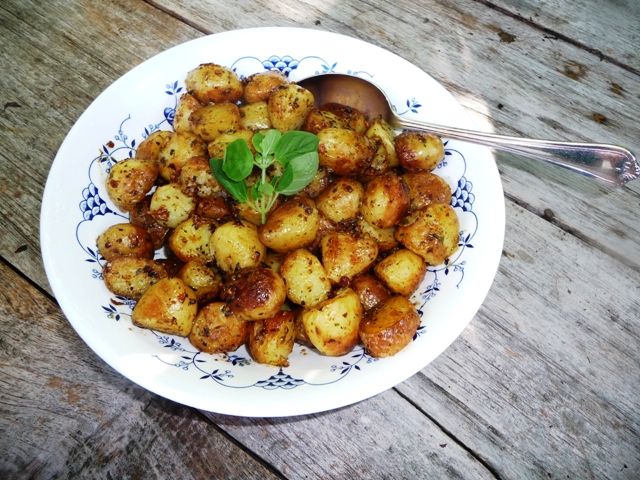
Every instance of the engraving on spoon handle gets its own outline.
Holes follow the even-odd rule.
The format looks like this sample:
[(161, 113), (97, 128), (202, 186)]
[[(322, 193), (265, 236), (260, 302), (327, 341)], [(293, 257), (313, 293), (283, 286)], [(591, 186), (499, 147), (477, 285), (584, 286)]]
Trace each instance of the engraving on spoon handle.
[(392, 122), (392, 127), (413, 130), (422, 130), (448, 138), (463, 140), (555, 164), (614, 185), (620, 186), (640, 176), (640, 167), (635, 155), (627, 149), (615, 145), (580, 143), (559, 142), (511, 137), (429, 124), (402, 118), (396, 118)]

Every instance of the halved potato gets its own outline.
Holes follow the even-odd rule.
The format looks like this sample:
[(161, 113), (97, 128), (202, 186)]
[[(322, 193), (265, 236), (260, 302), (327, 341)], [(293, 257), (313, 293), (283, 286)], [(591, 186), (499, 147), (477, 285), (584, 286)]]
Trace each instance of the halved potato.
[(241, 269), (232, 275), (222, 289), (220, 297), (239, 318), (250, 321), (268, 318), (276, 314), (282, 307), (286, 299), (286, 289), (284, 281), (281, 276), (269, 268), (263, 267)]
[(197, 313), (197, 299), (195, 293), (180, 278), (166, 278), (160, 280), (150, 287), (142, 296), (133, 310), (131, 317), (133, 324), (139, 327), (146, 328), (169, 334), (186, 337), (190, 332)]
[(358, 341), (359, 327), (363, 314), (363, 308), (357, 295), (351, 288), (342, 288), (337, 291), (334, 297), (324, 301), (313, 307), (303, 309), (302, 319), (306, 333), (314, 347), (322, 354), (332, 356), (339, 356), (347, 354), (354, 348)]
[(289, 366), (288, 357), (293, 349), (295, 337), (294, 316), (293, 312), (281, 310), (273, 316), (263, 320), (252, 322), (249, 327), (249, 334), (248, 349), (253, 359), (260, 363), (284, 367)]
[(413, 294), (423, 280), (427, 270), (427, 266), (423, 259), (417, 254), (407, 249), (402, 248), (395, 251), (376, 264), (373, 270), (378, 278), (393, 292), (404, 296), (409, 297)]
[(360, 337), (365, 346), (368, 354), (374, 357), (386, 357), (394, 355), (408, 345), (411, 341), (421, 323), (421, 319), (414, 306), (405, 296), (394, 295), (381, 302), (374, 308), (366, 313), (360, 325)]
[(343, 285), (350, 280), (369, 269), (375, 260), (378, 254), (378, 247), (376, 241), (371, 237), (367, 235), (359, 237), (348, 233), (336, 232), (332, 232), (325, 235), (320, 242), (321, 249), (322, 263), (327, 273), (329, 280), (335, 285)]

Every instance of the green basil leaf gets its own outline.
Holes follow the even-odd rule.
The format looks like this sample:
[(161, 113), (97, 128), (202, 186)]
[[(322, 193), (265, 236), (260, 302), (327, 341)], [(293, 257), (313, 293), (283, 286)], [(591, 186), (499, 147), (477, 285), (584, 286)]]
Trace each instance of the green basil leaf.
[(259, 190), (259, 188), (261, 181), (258, 182), (252, 186), (251, 191), (251, 197), (254, 201), (259, 199), (263, 196), (262, 195)]
[(262, 153), (261, 143), (264, 139), (264, 135), (261, 133), (256, 133), (252, 138), (252, 142), (256, 151)]
[(318, 168), (319, 161), (317, 151), (312, 151), (291, 159), (287, 166), (285, 166), (285, 172), (283, 178), (287, 173), (287, 167), (290, 166), (293, 171), (293, 178), (290, 184), (285, 188), (278, 188), (277, 191), (282, 194), (287, 195), (291, 195), (306, 187), (316, 175)]
[(281, 131), (273, 129), (268, 131), (262, 140), (260, 145), (263, 156), (272, 155), (277, 144), (282, 136)]
[(228, 177), (228, 176), (223, 169), (223, 160), (214, 158), (210, 160), (211, 169), (214, 175), (219, 182), (237, 201), (242, 202), (246, 201), (248, 197), (247, 185), (242, 181), (235, 181)]
[(248, 145), (244, 139), (236, 139), (226, 147), (222, 168), (228, 177), (234, 181), (243, 181), (252, 172), (254, 157)]
[(260, 185), (258, 189), (260, 193), (266, 196), (269, 196), (273, 194), (275, 190), (272, 184), (270, 183), (265, 183)]
[(282, 136), (275, 147), (274, 152), (277, 160), (284, 166), (291, 160), (304, 154), (317, 151), (319, 140), (317, 136), (308, 132), (300, 131), (289, 131)]
[(289, 162), (284, 168), (283, 174), (282, 174), (276, 187), (276, 192), (281, 192), (287, 190), (293, 181), (295, 173), (292, 165)]

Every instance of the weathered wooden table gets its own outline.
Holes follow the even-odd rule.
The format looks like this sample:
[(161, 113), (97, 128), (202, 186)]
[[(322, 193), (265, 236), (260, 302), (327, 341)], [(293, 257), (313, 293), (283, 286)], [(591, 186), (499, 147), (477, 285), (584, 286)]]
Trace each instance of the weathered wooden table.
[(51, 163), (63, 138), (90, 102), (117, 78), (151, 56), (193, 38), (230, 29), (265, 26), (299, 26), (347, 34), (395, 52), (434, 76), (466, 107), (480, 127), (512, 135), (620, 143), (640, 153), (640, 1), (425, 0), (352, 0), (192, 1), (4, 0), (0, 6), (0, 365), (0, 478), (639, 478), (640, 463), (640, 180), (615, 189), (569, 172), (504, 153), (495, 153), (505, 191), (506, 235), (500, 269), (486, 301), (464, 333), (434, 363), (396, 387), (359, 404), (321, 414), (280, 419), (238, 418), (193, 410), (149, 393), (115, 372), (82, 342), (57, 306), (44, 273), (38, 240), (41, 197)]

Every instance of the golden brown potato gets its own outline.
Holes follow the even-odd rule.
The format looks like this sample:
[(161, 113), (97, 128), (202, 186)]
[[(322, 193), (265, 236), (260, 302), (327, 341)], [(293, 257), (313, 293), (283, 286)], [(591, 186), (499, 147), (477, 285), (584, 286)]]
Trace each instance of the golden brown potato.
[(99, 252), (107, 261), (111, 261), (115, 256), (131, 256), (141, 258), (153, 259), (155, 252), (153, 242), (148, 232), (144, 229), (138, 226), (127, 223), (122, 223), (111, 226), (97, 238), (97, 244)]
[(117, 256), (105, 265), (103, 269), (103, 275), (107, 288), (114, 294), (135, 300), (138, 300), (147, 289), (159, 280), (168, 276), (166, 271), (162, 265), (150, 259), (125, 256)]
[(250, 76), (244, 80), (244, 101), (249, 104), (268, 100), (272, 92), (276, 90), (279, 86), (288, 84), (289, 80), (288, 77), (278, 70), (269, 70), (271, 71), (260, 72)]
[(186, 164), (182, 167), (179, 178), (182, 190), (186, 195), (194, 197), (208, 197), (224, 190), (213, 174), (208, 160), (203, 157), (194, 157), (186, 162)]
[(149, 160), (143, 160), (130, 158), (116, 163), (111, 167), (106, 184), (107, 193), (118, 209), (125, 212), (131, 211), (137, 203), (144, 199), (154, 186), (159, 171), (156, 162)]
[(337, 291), (334, 297), (324, 301), (313, 307), (303, 309), (302, 318), (306, 333), (314, 347), (322, 354), (332, 356), (339, 356), (347, 354), (354, 348), (358, 341), (359, 327), (363, 314), (363, 308), (357, 295), (351, 288), (342, 288)]
[[(258, 227), (263, 225), (261, 212), (247, 202), (237, 202), (231, 199), (230, 203), (234, 217), (247, 221)], [(268, 218), (281, 204), (283, 197), (278, 196), (274, 203), (265, 216)], [(251, 187), (252, 178), (250, 177), (244, 181)], [(248, 197), (252, 199), (251, 189), (248, 193)]]
[(232, 211), (228, 204), (224, 194), (215, 194), (211, 196), (199, 199), (196, 209), (196, 215), (213, 220), (217, 222), (222, 222), (229, 221), (231, 218)]
[(256, 152), (252, 140), (254, 132), (245, 128), (241, 128), (234, 132), (222, 134), (213, 141), (208, 144), (208, 152), (210, 158), (214, 158), (223, 159), (225, 154), (226, 147), (232, 142), (240, 138), (244, 139), (254, 156)]
[(451, 200), (451, 189), (444, 179), (430, 172), (414, 172), (402, 175), (403, 179), (409, 188), (410, 204), (410, 210), (416, 210), (422, 208), (432, 203), (449, 204)]
[(240, 127), (240, 122), (241, 118), (239, 109), (236, 104), (225, 102), (206, 106), (192, 113), (189, 118), (190, 125), (193, 132), (201, 137), (204, 141), (209, 142), (213, 141), (221, 135), (237, 131)]
[(379, 279), (394, 293), (409, 297), (414, 293), (424, 278), (427, 268), (423, 258), (407, 249), (399, 249), (389, 255), (375, 265), (374, 272)]
[(212, 268), (198, 261), (189, 261), (179, 270), (177, 277), (184, 281), (187, 286), (191, 287), (194, 291), (198, 300), (199, 305), (203, 306), (216, 300), (222, 287), (223, 282), (221, 276)]
[(259, 234), (260, 241), (267, 247), (277, 252), (286, 253), (296, 249), (310, 245), (315, 240), (319, 222), (319, 214), (312, 199), (304, 197), (293, 197), (277, 208), (267, 219), (266, 223), (260, 227)]
[(324, 236), (320, 242), (321, 250), (322, 263), (329, 279), (333, 285), (343, 285), (361, 273), (369, 269), (375, 260), (378, 254), (378, 247), (376, 241), (368, 235), (357, 237), (349, 233), (331, 232)]
[(390, 228), (394, 226), (405, 216), (409, 209), (410, 205), (409, 189), (402, 179), (394, 173), (390, 172), (375, 178), (368, 183), (364, 193), (363, 201), (360, 207), (360, 211), (363, 217), (369, 224), (382, 229)]
[(367, 131), (368, 125), (362, 112), (354, 108), (338, 103), (325, 103), (318, 108), (322, 112), (327, 112), (333, 115), (342, 121), (346, 128), (348, 128), (357, 132), (363, 134)]
[(158, 158), (159, 172), (162, 177), (169, 182), (177, 180), (180, 174), (181, 168), (186, 164), (188, 160), (194, 157), (205, 157), (207, 153), (207, 147), (205, 142), (198, 136), (190, 132), (182, 131), (180, 132), (175, 132), (165, 140), (164, 144), (159, 151)]
[(414, 306), (406, 297), (394, 295), (381, 302), (374, 308), (366, 313), (360, 325), (360, 337), (369, 355), (380, 358), (394, 355), (408, 345), (411, 341), (421, 323), (421, 319)]
[(365, 189), (360, 182), (352, 178), (346, 177), (342, 177), (337, 179), (317, 197), (315, 201), (318, 210), (327, 218), (336, 223), (355, 217), (359, 214), (359, 208), (363, 198)]
[(183, 131), (191, 132), (192, 131), (190, 122), (188, 121), (191, 114), (203, 106), (197, 99), (195, 96), (189, 93), (183, 93), (181, 96), (175, 110), (173, 123), (173, 127), (176, 132)]
[(313, 345), (307, 334), (305, 329), (304, 324), (302, 317), (305, 310), (304, 308), (298, 308), (295, 312), (294, 321), (294, 325), (295, 343), (309, 347), (313, 347)]
[(386, 161), (389, 168), (394, 168), (400, 165), (396, 152), (394, 140), (396, 136), (395, 132), (385, 120), (380, 117), (376, 117), (372, 122), (369, 128), (365, 134), (368, 137), (378, 142), (383, 146), (386, 153)]
[(240, 117), (240, 127), (254, 131), (266, 130), (272, 128), (272, 124), (269, 116), (268, 105), (266, 101), (262, 101), (239, 107)]
[(329, 111), (324, 111), (318, 108), (314, 108), (308, 114), (301, 128), (301, 130), (316, 134), (321, 130), (327, 128), (348, 128), (348, 122), (343, 120), (333, 113)]
[(136, 225), (145, 229), (151, 237), (155, 250), (160, 249), (164, 244), (169, 228), (161, 225), (156, 221), (154, 217), (149, 214), (151, 200), (152, 196), (148, 194), (144, 199), (137, 203), (133, 209), (129, 212), (130, 216), (129, 220), (131, 224)]
[(263, 267), (243, 268), (232, 275), (221, 290), (220, 297), (239, 318), (250, 321), (265, 319), (273, 316), (280, 310), (286, 300), (286, 289), (285, 284), (281, 276), (269, 268)]
[(430, 265), (438, 265), (442, 263), (458, 249), (459, 233), (459, 221), (455, 211), (450, 205), (436, 204), (431, 204), (408, 215), (398, 227), (395, 234), (397, 240), (410, 250), (419, 255)]
[(274, 271), (280, 274), (280, 270), (285, 257), (285, 254), (272, 251), (273, 250), (267, 250), (266, 256), (263, 260), (263, 264)]
[(356, 177), (362, 175), (371, 164), (375, 150), (374, 145), (371, 140), (359, 133), (352, 130), (339, 128), (326, 128), (318, 132), (319, 144), (318, 149), (319, 161), (320, 165), (325, 167), (336, 175)]
[(165, 278), (159, 280), (146, 291), (139, 300), (133, 310), (131, 318), (133, 324), (139, 327), (146, 328), (169, 334), (185, 337), (190, 333), (192, 325), (197, 313), (197, 299), (194, 292), (180, 278)]
[(319, 166), (318, 170), (315, 175), (311, 182), (303, 189), (298, 193), (301, 196), (306, 196), (311, 198), (315, 198), (326, 189), (331, 182), (332, 178), (331, 174), (325, 167)]
[(191, 216), (176, 227), (170, 235), (168, 244), (172, 252), (183, 262), (198, 261), (202, 263), (206, 263), (214, 261), (214, 256), (210, 248), (210, 241), (214, 228), (207, 220), (196, 216)]
[(243, 221), (230, 221), (214, 229), (210, 242), (210, 247), (215, 257), (218, 267), (225, 272), (231, 273), (240, 268), (249, 267), (254, 267), (260, 265), (266, 254), (266, 248), (260, 241), (257, 227), (249, 222)]
[(298, 130), (302, 125), (307, 115), (314, 105), (314, 96), (307, 90), (294, 84), (279, 85), (271, 94), (268, 99), (268, 106), (269, 114), (273, 127), (284, 133), (291, 130)]
[(444, 147), (440, 138), (431, 134), (420, 132), (404, 132), (395, 137), (394, 141), (396, 152), (400, 163), (408, 172), (431, 171), (436, 167), (444, 157)]
[(223, 353), (234, 351), (247, 342), (249, 337), (249, 323), (241, 320), (233, 314), (223, 302), (215, 302), (204, 306), (198, 313), (193, 323), (189, 338), (190, 342), (199, 350), (210, 354)]
[(331, 291), (331, 285), (324, 268), (318, 258), (306, 249), (298, 249), (287, 254), (281, 266), (280, 273), (285, 282), (287, 293), (287, 297), (293, 302), (301, 306), (310, 307), (314, 306), (327, 299)]
[(159, 186), (152, 195), (149, 213), (159, 224), (169, 228), (175, 228), (181, 223), (191, 216), (195, 209), (196, 204), (193, 198), (183, 193), (180, 184), (174, 183)]
[(358, 218), (358, 225), (361, 230), (362, 234), (368, 234), (377, 241), (379, 252), (386, 252), (396, 247), (399, 243), (395, 238), (396, 226), (383, 229), (374, 226), (370, 224), (362, 218)]
[(202, 104), (228, 102), (236, 102), (242, 97), (244, 88), (242, 83), (238, 76), (231, 69), (212, 63), (208, 63), (200, 65), (194, 69), (188, 72), (185, 82), (187, 88)]
[(143, 160), (152, 160), (157, 162), (159, 153), (167, 138), (171, 136), (173, 132), (159, 130), (149, 134), (145, 140), (143, 140), (137, 148), (135, 154), (135, 158)]
[(379, 279), (369, 273), (365, 273), (355, 277), (351, 284), (351, 287), (357, 294), (365, 311), (367, 311), (376, 306), (376, 305), (390, 296), (390, 292)]
[(293, 312), (287, 311), (280, 311), (270, 318), (254, 322), (249, 327), (249, 336), (248, 349), (253, 359), (259, 363), (285, 367), (289, 366), (288, 357), (293, 349), (295, 338), (294, 316)]

